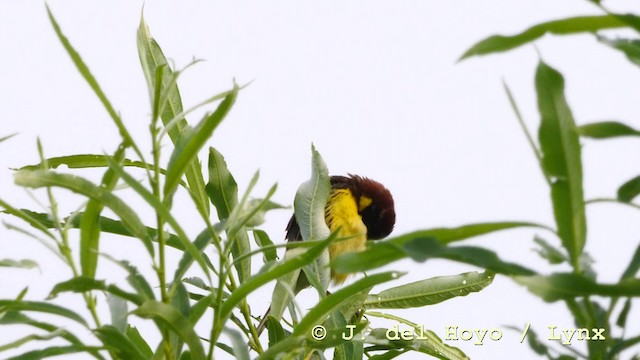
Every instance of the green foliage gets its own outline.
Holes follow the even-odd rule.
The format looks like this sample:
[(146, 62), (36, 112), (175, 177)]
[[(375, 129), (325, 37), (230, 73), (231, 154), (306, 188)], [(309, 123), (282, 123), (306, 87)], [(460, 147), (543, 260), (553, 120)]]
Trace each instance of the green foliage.
[[(597, 201), (584, 198), (581, 139), (636, 139), (640, 132), (617, 120), (578, 125), (566, 100), (564, 76), (542, 60), (534, 73), (540, 122), (537, 143), (527, 129), (509, 87), (505, 84), (508, 99), (540, 164), (541, 171), (549, 186), (554, 226), (524, 221), (499, 221), (421, 230), (369, 244), (363, 252), (344, 254), (329, 262), (327, 247), (341, 239), (325, 224), (325, 206), (331, 190), (328, 168), (318, 151), (312, 146), (310, 179), (299, 187), (294, 200), (294, 211), (303, 241), (285, 245), (275, 243), (261, 227), (266, 212), (283, 207), (270, 201), (275, 185), (262, 198), (249, 198), (259, 178), (257, 173), (242, 193), (221, 152), (210, 146), (205, 182), (199, 153), (232, 109), (243, 88), (236, 85), (185, 110), (177, 83), (181, 71), (173, 69), (142, 18), (137, 33), (138, 54), (149, 92), (152, 159), (146, 159), (101, 87), (47, 8), (55, 33), (78, 70), (113, 120), (121, 138), (112, 155), (74, 154), (46, 159), (39, 143), (40, 162), (15, 171), (16, 186), (46, 189), (50, 214), (19, 208), (0, 199), (3, 214), (29, 225), (35, 234), (14, 225), (9, 228), (36, 238), (68, 266), (73, 276), (52, 286), (47, 299), (28, 299), (26, 290), (13, 299), (0, 299), (0, 326), (27, 325), (35, 332), (0, 344), (0, 352), (32, 347), (14, 358), (33, 359), (79, 353), (95, 359), (211, 359), (218, 354), (229, 354), (239, 359), (324, 358), (331, 348), (335, 359), (391, 359), (410, 352), (440, 359), (469, 359), (461, 350), (445, 344), (434, 332), (408, 320), (374, 310), (426, 307), (482, 290), (491, 284), (496, 274), (510, 278), (544, 301), (563, 301), (575, 319), (576, 327), (611, 329), (612, 324), (625, 331), (630, 319), (634, 298), (640, 296), (640, 246), (617, 283), (598, 282), (584, 250), (587, 239), (586, 208)], [(471, 47), (460, 59), (514, 49), (548, 34), (567, 35), (625, 28), (640, 32), (640, 20), (635, 15), (610, 13), (603, 8), (604, 15), (574, 17), (539, 24), (513, 36), (492, 36)], [(478, 246), (460, 245), (464, 240), (518, 228), (545, 232), (544, 238), (535, 235), (536, 252), (552, 266), (570, 266), (571, 272), (529, 268), (500, 258), (494, 251)], [(422, 262), (438, 259), (460, 262), (486, 270), (424, 279), (374, 291), (379, 284), (401, 281), (402, 274), (396, 271), (378, 272), (379, 268), (404, 258)], [(624, 333), (587, 346), (588, 356), (548, 346), (532, 331), (527, 342), (536, 353), (550, 359), (613, 359), (640, 341), (640, 337)], [(100, 244), (107, 234), (137, 239), (144, 245), (156, 278), (145, 278), (134, 265), (101, 252)], [(174, 194), (186, 190), (203, 225), (195, 238), (190, 237), (174, 215)], [(319, 300), (310, 310), (296, 312), (295, 289), (301, 270), (318, 292)], [(262, 320), (252, 312), (248, 297), (258, 289), (275, 281), (270, 316)], [(612, 39), (596, 33), (599, 42), (626, 56), (634, 65), (640, 65), (639, 39)], [(68, 189), (87, 201), (81, 210), (61, 217), (52, 188)], [(423, 336), (413, 339), (389, 340), (387, 330), (375, 326), (376, 317), (395, 321)], [(327, 290), (331, 270), (346, 273), (369, 271), (367, 275), (328, 295)], [(632, 202), (640, 193), (640, 176), (621, 184), (616, 199), (604, 199), (640, 208)], [(125, 270), (127, 284), (117, 284), (97, 277), (100, 262), (110, 261)], [(123, 183), (145, 203), (145, 210), (134, 209), (113, 192)], [(61, 165), (78, 172), (90, 168), (103, 170), (99, 185), (76, 174), (53, 171)], [(90, 315), (51, 301), (81, 295)], [(135, 317), (150, 320), (160, 336), (156, 338), (133, 327), (130, 320)], [(33, 260), (2, 259), (0, 266), (30, 269), (39, 265)], [(210, 105), (216, 106), (192, 127), (186, 118), (193, 110)], [(166, 257), (167, 246), (181, 252), (180, 262), (171, 266)], [(138, 214), (150, 210), (156, 223), (148, 227)], [(110, 323), (106, 325), (98, 310), (102, 303), (109, 307)], [(261, 255), (264, 265), (257, 273), (251, 270), (254, 255)], [(354, 340), (343, 339), (346, 327), (353, 328)], [(287, 247), (284, 258), (278, 261), (277, 248)], [(261, 336), (258, 321), (263, 320), (268, 334)], [(27, 315), (47, 315), (47, 323)], [(163, 164), (161, 151), (168, 151), (169, 161)], [(117, 218), (103, 216), (103, 209), (109, 209)], [(211, 219), (210, 205), (214, 205), (217, 222)], [(71, 229), (79, 229), (77, 241), (73, 241)], [(144, 181), (139, 181), (133, 171), (143, 173)], [(161, 142), (167, 134), (173, 146)], [(284, 314), (288, 307), (292, 313), (288, 319)]]
[[(581, 139), (617, 139), (623, 137), (633, 139), (639, 135), (639, 131), (620, 121), (606, 121), (577, 125), (565, 98), (563, 77), (559, 71), (540, 61), (536, 71), (535, 82), (540, 117), (539, 146), (535, 143), (523, 121), (509, 88), (505, 85), (509, 100), (534, 152), (540, 161), (543, 174), (549, 185), (556, 227), (552, 231), (561, 242), (563, 250), (536, 236), (534, 240), (540, 247), (536, 252), (552, 265), (570, 263), (573, 272), (555, 272), (549, 275), (531, 274), (508, 274), (518, 283), (527, 287), (530, 292), (548, 302), (564, 301), (574, 318), (576, 327), (592, 329), (603, 329), (608, 335), (606, 341), (588, 341), (586, 355), (575, 351), (557, 350), (539, 340), (536, 334), (532, 332), (528, 335), (528, 344), (536, 353), (549, 359), (617, 359), (621, 352), (640, 342), (640, 335), (628, 337), (626, 331), (627, 321), (632, 305), (631, 299), (640, 296), (640, 283), (635, 277), (640, 265), (640, 249), (634, 253), (628, 266), (617, 283), (605, 284), (596, 281), (596, 272), (589, 266), (590, 258), (584, 251), (587, 229), (586, 206), (604, 201), (628, 204), (637, 210), (640, 206), (631, 202), (640, 192), (640, 177), (635, 177), (627, 181), (617, 189), (617, 198), (585, 200), (582, 187), (583, 179), (581, 147)], [(477, 43), (464, 53), (461, 59), (509, 50), (532, 42), (545, 34), (567, 35), (585, 33), (594, 35), (598, 41), (623, 53), (633, 65), (640, 65), (639, 38), (612, 39), (596, 32), (612, 28), (627, 29), (640, 34), (640, 17), (633, 14), (617, 14), (609, 11), (598, 2), (594, 2), (606, 15), (574, 17), (542, 23), (529, 28), (514, 36), (492, 36)], [(603, 309), (601, 300), (595, 300), (594, 295), (609, 302), (608, 309)], [(614, 322), (623, 335), (617, 336), (610, 324)], [(622, 308), (616, 306), (620, 298), (627, 298)]]

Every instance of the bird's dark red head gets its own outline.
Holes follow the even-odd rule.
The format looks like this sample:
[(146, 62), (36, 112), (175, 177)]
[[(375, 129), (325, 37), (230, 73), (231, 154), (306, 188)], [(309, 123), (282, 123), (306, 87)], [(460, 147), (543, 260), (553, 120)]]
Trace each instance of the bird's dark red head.
[(349, 188), (353, 194), (359, 209), (359, 213), (363, 222), (367, 228), (367, 236), (368, 240), (376, 240), (383, 239), (391, 233), (395, 224), (395, 211), (393, 198), (388, 189), (378, 182), (365, 177), (349, 174), (349, 177), (339, 176), (331, 176), (332, 188)]

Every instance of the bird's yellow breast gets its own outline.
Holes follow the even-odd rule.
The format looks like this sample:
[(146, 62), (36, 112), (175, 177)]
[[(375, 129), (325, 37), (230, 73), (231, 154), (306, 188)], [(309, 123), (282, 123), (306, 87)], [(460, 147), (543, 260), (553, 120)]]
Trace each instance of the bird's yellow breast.
[[(338, 240), (329, 246), (329, 254), (331, 259), (338, 255), (347, 252), (364, 250), (367, 238), (367, 229), (358, 213), (358, 205), (350, 190), (346, 189), (336, 189), (331, 192), (330, 197), (325, 210), (325, 216), (327, 224), (332, 232), (338, 231)], [(332, 272), (332, 277), (335, 283), (342, 283), (347, 278), (348, 274), (337, 274)]]

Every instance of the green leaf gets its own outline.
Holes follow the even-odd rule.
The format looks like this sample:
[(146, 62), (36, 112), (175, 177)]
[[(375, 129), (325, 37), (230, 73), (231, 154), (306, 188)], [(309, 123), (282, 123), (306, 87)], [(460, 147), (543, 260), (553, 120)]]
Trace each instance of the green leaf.
[(367, 351), (397, 349), (404, 349), (404, 351), (411, 351), (411, 350), (430, 355), (433, 357), (444, 360), (470, 360), (461, 350), (446, 344), (431, 330), (425, 329), (423, 325), (412, 324), (412, 330), (417, 336), (412, 340), (389, 340), (386, 332), (390, 329), (380, 328), (372, 329), (368, 336), (364, 339), (365, 343), (373, 344), (375, 345), (364, 349)]
[(64, 355), (68, 355), (77, 353), (90, 352), (95, 352), (100, 349), (93, 347), (73, 345), (69, 346), (54, 346), (39, 350), (28, 351), (28, 352), (6, 359), (9, 360), (39, 360), (44, 358), (57, 356)]
[(616, 284), (601, 284), (597, 283), (592, 279), (585, 276), (573, 273), (555, 273), (548, 276), (537, 275), (531, 276), (514, 276), (513, 279), (520, 284), (525, 286), (533, 293), (548, 302), (553, 302), (559, 300), (592, 295), (632, 297), (636, 297), (640, 296), (640, 279), (625, 279)]
[(5, 141), (15, 136), (16, 135), (18, 134), (16, 133), (12, 134), (11, 134), (0, 138), (0, 143)]
[(264, 264), (270, 261), (274, 261), (278, 259), (277, 254), (276, 247), (275, 249), (274, 244), (265, 231), (261, 230), (253, 230), (253, 235), (256, 243), (260, 248), (264, 250)]
[(640, 194), (640, 175), (629, 180), (619, 187), (617, 193), (617, 197), (621, 202), (625, 202), (627, 203), (631, 202), (634, 198)]
[(636, 65), (636, 66), (640, 66), (640, 40), (634, 39), (610, 39), (599, 35), (595, 35), (600, 42), (605, 44), (624, 53), (630, 62)]
[(143, 318), (151, 318), (163, 322), (184, 341), (188, 344), (193, 357), (197, 359), (205, 359), (204, 349), (201, 342), (190, 321), (186, 318), (176, 309), (170, 305), (152, 300), (148, 300), (132, 313)]
[(39, 267), (38, 263), (32, 260), (26, 259), (19, 260), (7, 259), (3, 259), (1, 260), (0, 261), (0, 267), (8, 267), (23, 268), (28, 269), (39, 268)]
[(133, 146), (138, 154), (141, 155), (128, 131), (125, 127), (121, 119), (109, 101), (92, 74), (77, 52), (72, 46), (68, 39), (64, 35), (50, 10), (48, 5), (45, 4), (49, 18), (60, 41), (74, 63), (80, 73), (100, 100), (119, 130), (121, 136), (127, 145)]
[(238, 189), (237, 184), (233, 176), (229, 171), (223, 156), (214, 148), (210, 146), (209, 151), (208, 169), (209, 173), (209, 180), (206, 186), (206, 192), (211, 202), (216, 208), (219, 220), (224, 220), (228, 218), (232, 211), (236, 206), (238, 202)]
[(564, 80), (561, 74), (541, 61), (537, 68), (535, 84), (538, 96), (538, 106), (541, 116), (541, 124), (539, 130), (539, 139), (543, 156), (543, 170), (552, 181), (551, 186), (551, 196), (558, 233), (575, 269), (580, 269), (579, 260), (585, 244), (587, 231), (584, 198), (582, 183), (582, 170), (581, 149), (575, 123), (570, 109), (564, 95)]
[(135, 212), (123, 201), (113, 194), (83, 178), (67, 174), (61, 174), (46, 170), (20, 170), (14, 174), (14, 180), (16, 184), (25, 187), (36, 188), (53, 186), (67, 189), (73, 192), (81, 194), (96, 200), (105, 206), (109, 207), (123, 222), (132, 233), (143, 242), (149, 253), (153, 256), (153, 246), (144, 226)]
[(286, 337), (285, 331), (278, 320), (272, 316), (269, 316), (266, 323), (266, 327), (268, 331), (268, 341), (269, 347), (273, 346), (277, 343), (285, 339)]
[(327, 202), (331, 188), (327, 167), (321, 156), (312, 144), (312, 169), (311, 178), (306, 182), (300, 185), (298, 189), (294, 200), (295, 216), (297, 222), (299, 226), (302, 237), (305, 241), (326, 239), (331, 232), (325, 221), (325, 206)]
[[(455, 228), (437, 228), (412, 232), (382, 241), (368, 244), (367, 249), (361, 252), (341, 255), (332, 260), (332, 266), (337, 272), (350, 273), (369, 270), (380, 267), (395, 261), (409, 257), (417, 261), (424, 261), (428, 258), (432, 258), (436, 254), (440, 255), (446, 244), (497, 231), (521, 227), (532, 227), (547, 228), (538, 224), (523, 222), (499, 222), (495, 223), (483, 223), (467, 225)], [(499, 272), (503, 272), (494, 269), (490, 269)]]
[(364, 307), (368, 309), (387, 309), (412, 308), (435, 304), (460, 296), (465, 296), (473, 292), (478, 292), (488, 286), (492, 282), (495, 275), (489, 272), (480, 273), (476, 272), (469, 272), (458, 275), (437, 277), (407, 284), (385, 290), (377, 294), (370, 294), (364, 304)]
[(105, 281), (87, 277), (79, 276), (80, 277), (75, 277), (67, 281), (61, 282), (55, 285), (49, 294), (48, 299), (52, 299), (63, 292), (71, 292), (82, 293), (94, 290), (98, 290), (106, 292), (118, 297), (132, 302), (138, 305), (142, 303), (142, 299), (138, 295), (127, 292), (114, 285), (106, 285)]
[[(312, 144), (312, 159), (311, 178), (299, 186), (294, 199), (295, 218), (300, 230), (300, 233), (304, 241), (320, 240), (325, 239), (330, 236), (331, 232), (325, 221), (325, 207), (328, 200), (331, 189), (331, 185), (327, 167), (319, 152), (318, 152)], [(320, 257), (313, 262), (305, 270), (307, 278), (312, 285), (321, 286), (317, 290), (322, 297), (324, 295), (331, 279), (331, 275), (329, 266), (329, 253), (328, 250), (322, 253)]]
[(228, 94), (213, 113), (204, 117), (204, 119), (193, 129), (182, 132), (171, 155), (167, 168), (167, 172), (164, 190), (164, 195), (170, 197), (178, 185), (182, 176), (189, 168), (190, 164), (197, 160), (198, 153), (208, 139), (212, 136), (213, 132), (218, 125), (226, 116), (233, 105), (236, 99), (238, 91), (238, 86), (234, 84), (233, 90)]
[[(103, 209), (103, 204), (99, 201), (95, 199), (90, 199), (86, 206), (82, 219), (80, 221), (80, 261), (82, 274), (89, 277), (95, 277), (98, 262), (99, 242), (101, 232), (99, 223), (100, 215)], [(118, 178), (112, 169), (107, 169), (102, 179), (101, 187), (108, 191), (112, 191), (117, 184)], [(125, 148), (120, 146), (114, 155), (115, 161), (120, 162), (124, 159)]]
[[(56, 157), (46, 159), (45, 163), (49, 169), (55, 169), (61, 166), (66, 166), (71, 169), (95, 168), (102, 167), (108, 167), (108, 158), (111, 157), (107, 155), (87, 154), (79, 154), (75, 155)], [(127, 159), (122, 159), (122, 166), (133, 167), (144, 169), (151, 167), (153, 165), (138, 161)], [(39, 163), (37, 164), (27, 165), (20, 168), (17, 170), (34, 170), (43, 169), (44, 163)], [(161, 173), (165, 173), (165, 170), (161, 168)]]
[(80, 315), (73, 311), (57, 305), (45, 302), (28, 301), (20, 300), (21, 301), (13, 300), (0, 300), (0, 307), (4, 311), (29, 311), (45, 313), (61, 316), (73, 320), (88, 328), (88, 325), (84, 319)]
[(376, 285), (396, 279), (404, 274), (392, 271), (368, 276), (357, 281), (331, 294), (323, 299), (307, 313), (295, 327), (292, 336), (300, 336), (310, 334), (312, 327), (322, 322), (326, 316), (339, 307), (345, 301), (350, 297), (358, 294), (365, 289), (369, 289)]
[[(142, 16), (137, 33), (137, 44), (139, 57), (143, 72), (147, 81), (151, 102), (154, 103), (154, 93), (156, 77), (155, 76), (158, 68), (164, 68), (163, 87), (169, 87), (166, 91), (166, 103), (160, 116), (165, 127), (177, 116), (183, 112), (183, 108), (180, 93), (177, 84), (171, 80), (173, 74), (161, 49), (155, 39), (153, 39), (145, 22)], [(187, 167), (185, 174), (189, 185), (190, 193), (198, 205), (198, 207), (207, 217), (209, 213), (209, 204), (204, 189), (204, 181), (200, 164), (195, 158)], [(169, 136), (174, 144), (176, 144), (187, 126), (187, 121), (183, 118), (179, 118), (173, 127), (169, 127), (168, 132)]]
[(112, 326), (103, 326), (93, 331), (96, 335), (109, 350), (119, 356), (119, 358), (126, 359), (136, 359), (140, 360), (149, 359), (145, 355), (144, 351), (141, 351), (135, 343), (122, 333)]
[(618, 316), (616, 321), (616, 325), (619, 327), (624, 328), (626, 327), (627, 320), (631, 307), (631, 300), (630, 298), (626, 300), (622, 310), (621, 311)]
[(138, 351), (142, 353), (145, 359), (149, 359), (154, 355), (151, 349), (144, 339), (140, 334), (136, 328), (128, 325), (126, 332), (126, 336), (130, 339), (132, 343), (134, 343)]
[(605, 121), (601, 122), (598, 122), (582, 125), (577, 128), (579, 135), (590, 138), (599, 139), (603, 139), (628, 136), (640, 136), (640, 131), (637, 130), (623, 123), (615, 121)]
[[(211, 202), (215, 207), (220, 220), (227, 220), (238, 204), (238, 188), (235, 180), (229, 170), (223, 156), (214, 148), (210, 146), (208, 163), (209, 181), (206, 186), (206, 192)], [(239, 228), (231, 249), (234, 259), (251, 251), (251, 248), (248, 237), (244, 228)], [(235, 265), (240, 281), (243, 281), (251, 275), (251, 258), (247, 257)]]
[(529, 28), (518, 34), (510, 36), (496, 35), (487, 38), (475, 44), (460, 57), (459, 61), (474, 56), (484, 55), (499, 52), (504, 52), (534, 41), (548, 33), (559, 35), (565, 35), (588, 32), (594, 32), (600, 30), (625, 27), (626, 23), (613, 15), (589, 16), (584, 16), (568, 18), (541, 23)]

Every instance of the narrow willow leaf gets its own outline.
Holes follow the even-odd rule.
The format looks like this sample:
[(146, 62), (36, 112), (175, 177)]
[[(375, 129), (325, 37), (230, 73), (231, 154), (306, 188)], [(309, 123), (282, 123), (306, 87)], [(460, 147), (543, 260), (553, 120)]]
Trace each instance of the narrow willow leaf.
[(163, 322), (184, 341), (189, 347), (194, 358), (199, 359), (205, 359), (204, 349), (201, 342), (190, 321), (186, 318), (176, 309), (170, 305), (151, 300), (148, 300), (132, 313), (144, 318), (151, 318)]
[[(100, 216), (98, 220), (101, 231), (103, 232), (131, 237), (135, 237), (135, 235), (127, 228), (123, 222), (106, 217)], [(21, 209), (20, 212), (28, 216), (31, 221), (35, 222), (38, 226), (42, 226), (46, 229), (51, 229), (55, 228), (55, 224), (50, 219), (48, 214), (33, 212), (25, 209)], [(80, 228), (80, 223), (83, 215), (82, 211), (64, 219), (63, 227), (76, 229)], [(167, 237), (166, 242), (167, 245), (183, 251), (184, 247), (176, 235), (172, 234), (166, 234)], [(157, 229), (144, 226), (148, 237), (157, 242)]]
[[(325, 207), (328, 200), (331, 188), (330, 180), (327, 167), (319, 152), (318, 152), (312, 144), (312, 159), (311, 178), (299, 186), (294, 199), (295, 218), (300, 230), (300, 233), (304, 241), (327, 239), (331, 232), (325, 221)], [(317, 281), (315, 281), (323, 287), (317, 291), (323, 296), (330, 281), (329, 254), (326, 250), (317, 260), (312, 263), (309, 269)]]
[(35, 334), (28, 335), (13, 341), (7, 344), (0, 345), (0, 352), (13, 349), (21, 346), (27, 343), (34, 341), (43, 341), (50, 340), (57, 337), (61, 336), (61, 335), (64, 330), (58, 329), (53, 331), (46, 334), (41, 335)]
[(616, 325), (619, 327), (624, 328), (626, 327), (627, 320), (631, 307), (631, 300), (630, 298), (626, 300), (624, 305), (623, 308), (618, 316), (616, 321)]
[(97, 353), (98, 348), (85, 346), (72, 345), (68, 346), (54, 346), (46, 348), (41, 350), (37, 350), (29, 351), (7, 359), (5, 360), (39, 360), (45, 358), (64, 355), (68, 355), (77, 353), (81, 353), (92, 352)]
[(371, 294), (364, 303), (364, 307), (369, 309), (412, 308), (435, 304), (460, 296), (465, 296), (473, 292), (478, 292), (488, 286), (492, 282), (495, 275), (489, 272), (480, 273), (476, 272), (470, 272), (458, 275), (437, 277), (403, 285), (385, 290), (377, 294)]
[[(167, 126), (177, 116), (183, 112), (182, 102), (179, 90), (176, 83), (171, 84), (172, 72), (164, 55), (158, 43), (153, 39), (145, 22), (142, 16), (137, 33), (137, 43), (139, 58), (143, 72), (147, 81), (151, 103), (154, 103), (155, 75), (158, 68), (164, 67), (163, 87), (169, 87), (166, 91), (166, 103), (160, 116), (164, 125)], [(208, 217), (209, 213), (209, 204), (204, 189), (204, 181), (200, 164), (195, 158), (188, 166), (185, 172), (190, 191), (190, 193), (198, 205), (198, 209), (202, 209), (204, 215)], [(174, 144), (177, 143), (182, 133), (187, 126), (187, 122), (184, 118), (180, 118), (176, 121), (175, 125), (168, 129), (169, 136)]]
[(165, 196), (170, 196), (175, 190), (179, 183), (182, 176), (192, 163), (197, 160), (198, 153), (205, 143), (212, 135), (215, 129), (226, 116), (235, 102), (238, 91), (238, 86), (234, 84), (234, 88), (224, 99), (213, 113), (207, 116), (194, 128), (190, 131), (186, 131), (182, 132), (171, 155), (167, 168), (167, 172), (164, 190)]
[(131, 145), (135, 148), (138, 155), (142, 157), (140, 152), (128, 131), (124, 125), (120, 117), (115, 110), (100, 87), (98, 83), (90, 71), (77, 52), (72, 46), (68, 39), (64, 35), (50, 10), (48, 5), (45, 5), (48, 13), (49, 18), (60, 41), (74, 63), (80, 73), (100, 100), (119, 130), (121, 136), (127, 145)]
[(79, 323), (87, 328), (88, 326), (84, 318), (75, 312), (64, 307), (45, 302), (28, 301), (20, 300), (21, 301), (13, 300), (0, 300), (0, 307), (4, 311), (29, 311), (45, 313), (56, 315), (67, 318)]
[[(229, 170), (223, 156), (214, 148), (210, 146), (208, 164), (209, 180), (206, 186), (206, 192), (210, 200), (215, 207), (220, 220), (227, 220), (238, 204), (238, 189), (237, 184), (233, 176)], [(234, 260), (243, 254), (249, 253), (251, 249), (248, 237), (243, 228), (239, 228), (237, 232), (231, 250)], [(251, 258), (236, 263), (235, 267), (240, 281), (244, 281), (251, 273)]]
[[(89, 277), (94, 277), (97, 269), (99, 247), (99, 243), (101, 232), (99, 221), (101, 213), (104, 207), (100, 201), (92, 198), (87, 204), (80, 223), (80, 261), (82, 274)], [(102, 179), (101, 187), (108, 191), (112, 191), (117, 184), (118, 178), (112, 169), (107, 169)], [(114, 160), (120, 162), (124, 159), (125, 151), (124, 147), (120, 146), (114, 154)]]
[(11, 134), (3, 137), (0, 137), (0, 143), (5, 141), (15, 136), (16, 134), (17, 136), (17, 133), (13, 133), (15, 134)]
[[(173, 283), (180, 282), (188, 270), (194, 262), (194, 258), (190, 252), (184, 251), (174, 274)], [(210, 243), (211, 239), (211, 235), (209, 229), (205, 229), (198, 235), (193, 243), (194, 247), (198, 253), (203, 254), (205, 249)], [(172, 292), (173, 290), (173, 284), (172, 286)], [(208, 261), (208, 259), (204, 261)]]
[[(4, 208), (3, 212), (9, 214), (18, 218), (24, 221), (50, 238), (50, 239), (57, 240), (56, 237), (47, 229), (54, 227), (52, 221), (48, 221), (52, 224), (52, 226), (48, 227), (43, 225), (39, 219), (33, 217), (31, 212), (15, 208), (1, 199), (0, 200), (0, 207)], [(44, 218), (48, 220), (48, 214), (43, 214)]]
[(636, 197), (640, 194), (640, 175), (629, 180), (619, 187), (617, 193), (617, 197), (620, 201), (628, 203), (632, 201)]
[(280, 263), (266, 271), (253, 276), (248, 279), (232, 292), (228, 299), (224, 301), (219, 311), (219, 321), (224, 322), (230, 315), (232, 310), (249, 294), (256, 289), (269, 282), (279, 278), (308, 264), (322, 254), (322, 253), (335, 238), (331, 237), (310, 248), (305, 252), (297, 256), (293, 256)]
[(113, 326), (103, 326), (94, 330), (95, 334), (110, 351), (123, 359), (129, 359), (142, 360), (149, 358), (145, 357), (145, 353), (139, 349), (137, 345), (126, 336)]
[[(66, 166), (71, 169), (72, 168), (80, 169), (87, 168), (108, 167), (108, 158), (111, 157), (107, 155), (89, 154), (78, 154), (68, 156), (54, 157), (46, 159), (45, 163), (49, 169), (55, 169), (61, 166)], [(153, 165), (138, 161), (127, 159), (122, 159), (122, 166), (135, 167), (145, 169), (153, 166)], [(44, 165), (42, 162), (37, 164), (27, 165), (20, 168), (17, 170), (35, 170), (42, 169)], [(161, 168), (161, 173), (165, 173), (165, 170)]]
[(33, 188), (48, 187), (60, 187), (89, 197), (98, 201), (112, 210), (123, 222), (127, 227), (137, 238), (141, 240), (150, 254), (153, 255), (153, 246), (144, 226), (135, 212), (123, 201), (112, 193), (107, 191), (85, 179), (77, 176), (66, 174), (59, 174), (51, 171), (43, 170), (22, 170), (15, 173), (14, 178), (15, 183), (21, 186)]
[(640, 131), (637, 130), (623, 123), (615, 121), (604, 121), (602, 122), (598, 122), (582, 125), (576, 128), (578, 132), (581, 136), (596, 139), (603, 139), (628, 136), (640, 136)]
[(571, 273), (555, 273), (548, 276), (537, 275), (533, 276), (514, 276), (513, 279), (520, 284), (526, 286), (531, 292), (540, 297), (547, 302), (551, 302), (563, 299), (571, 299), (578, 297), (593, 295), (631, 297), (636, 297), (640, 296), (640, 279), (625, 279), (616, 284), (601, 284), (597, 283), (592, 279), (585, 276)]
[(21, 268), (28, 269), (39, 268), (39, 267), (38, 263), (33, 260), (27, 259), (16, 260), (10, 259), (3, 259), (1, 260), (0, 261), (0, 267), (8, 267)]
[(558, 234), (562, 241), (563, 246), (567, 249), (572, 264), (576, 269), (580, 269), (579, 260), (586, 241), (586, 222), (584, 198), (582, 183), (582, 168), (581, 149), (574, 119), (564, 95), (564, 80), (561, 74), (541, 61), (537, 67), (535, 83), (538, 96), (538, 106), (541, 117), (541, 124), (539, 130), (539, 140), (543, 156), (542, 162), (544, 171), (552, 181), (551, 188), (551, 195)]
[[(541, 341), (537, 334), (533, 329), (529, 327), (527, 331), (526, 336), (527, 342), (529, 346), (536, 354), (540, 355), (551, 356), (549, 349), (545, 343)], [(506, 326), (510, 329), (515, 331), (516, 333), (521, 334), (523, 333), (524, 329), (512, 326)]]
[[(50, 332), (60, 329), (58, 325), (37, 321), (17, 311), (5, 311), (0, 318), (0, 324), (3, 325), (16, 324), (25, 325)], [(76, 336), (69, 332), (63, 329), (59, 336), (67, 341), (72, 344), (77, 345), (84, 345)]]
[(97, 280), (92, 278), (79, 276), (81, 277), (75, 277), (67, 281), (61, 282), (55, 285), (49, 294), (48, 299), (54, 298), (62, 292), (74, 292), (81, 293), (96, 290), (104, 291), (118, 297), (132, 302), (138, 305), (142, 303), (142, 299), (138, 295), (127, 292), (114, 285), (106, 285), (105, 280)]
[[(498, 222), (496, 223), (483, 223), (467, 225), (455, 228), (437, 228), (413, 232), (368, 245), (367, 249), (361, 252), (341, 255), (332, 260), (332, 266), (337, 272), (348, 273), (370, 270), (405, 258), (411, 258), (417, 261), (424, 261), (429, 258), (441, 255), (448, 256), (455, 256), (455, 254), (443, 253), (444, 245), (497, 231), (521, 227), (530, 227), (547, 228), (544, 226), (532, 223), (520, 222)], [(490, 259), (485, 251), (483, 263), (498, 265), (497, 256)], [(487, 267), (487, 269), (502, 273), (504, 271)], [(464, 262), (473, 261), (472, 258), (465, 257)]]
[(535, 25), (518, 34), (510, 36), (496, 35), (487, 38), (475, 44), (462, 55), (459, 60), (462, 60), (470, 57), (506, 51), (526, 44), (534, 41), (548, 33), (559, 35), (564, 35), (580, 33), (592, 33), (600, 30), (625, 27), (626, 23), (612, 15), (603, 15), (601, 16), (582, 16), (551, 21)]
[(266, 323), (266, 327), (268, 331), (268, 341), (269, 347), (273, 346), (277, 343), (285, 339), (286, 338), (286, 334), (283, 328), (280, 323), (275, 317), (269, 316)]
[(149, 359), (153, 356), (153, 352), (145, 340), (140, 334), (136, 328), (131, 326), (127, 326), (126, 335), (136, 347), (138, 351), (142, 353), (145, 359)]
[(358, 294), (362, 291), (370, 288), (376, 285), (399, 278), (403, 274), (396, 272), (385, 272), (368, 276), (340, 289), (323, 299), (307, 313), (295, 327), (292, 336), (305, 335), (309, 334), (313, 326), (323, 321), (325, 317), (337, 308), (350, 297)]
[(629, 61), (637, 66), (640, 66), (640, 40), (634, 39), (610, 39), (600, 35), (596, 35), (597, 39), (602, 43), (607, 45), (624, 53)]
[(263, 250), (264, 256), (264, 264), (270, 261), (274, 261), (278, 259), (276, 249), (273, 242), (265, 231), (261, 230), (253, 230), (253, 234), (256, 244)]
[(639, 244), (635, 251), (629, 264), (625, 270), (621, 278), (621, 280), (635, 277), (638, 272), (640, 269), (640, 246)]

